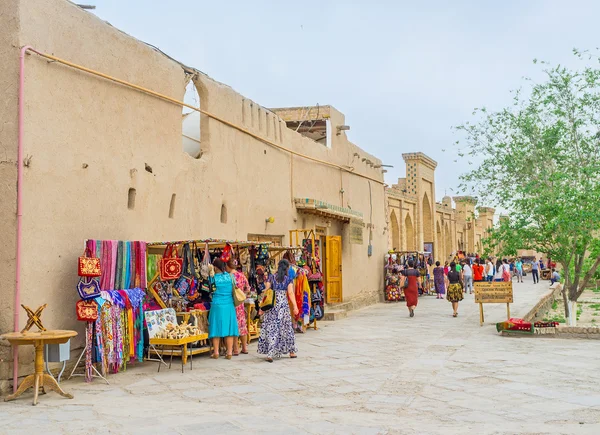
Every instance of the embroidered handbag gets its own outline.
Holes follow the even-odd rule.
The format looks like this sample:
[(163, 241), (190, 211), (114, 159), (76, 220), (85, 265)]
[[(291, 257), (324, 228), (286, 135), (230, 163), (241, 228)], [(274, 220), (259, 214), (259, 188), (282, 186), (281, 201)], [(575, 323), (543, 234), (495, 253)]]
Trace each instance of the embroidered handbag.
[(101, 291), (99, 283), (97, 279), (91, 278), (87, 282), (85, 277), (81, 277), (77, 286), (77, 290), (79, 295), (82, 300), (87, 300), (95, 298), (99, 296)]
[(162, 258), (159, 262), (160, 270), (160, 277), (162, 281), (166, 281), (173, 280), (179, 278), (182, 272), (183, 268), (183, 259), (177, 256), (176, 247), (175, 249), (173, 245), (169, 243), (166, 248)]
[(100, 259), (92, 256), (90, 249), (86, 248), (82, 257), (79, 257), (78, 264), (78, 275), (82, 277), (97, 277), (101, 276), (101, 266)]
[(242, 304), (246, 300), (246, 296), (243, 290), (238, 287), (237, 288), (236, 281), (234, 273), (230, 274), (232, 281), (232, 293), (234, 306), (236, 307)]
[(88, 300), (90, 301), (81, 300), (76, 303), (76, 309), (77, 319), (80, 321), (84, 321), (91, 322), (97, 320), (98, 316), (98, 312), (97, 305), (94, 301)]
[(309, 282), (321, 282), (322, 280), (322, 273), (318, 271), (315, 273), (309, 273), (307, 277)]
[(270, 289), (265, 290), (261, 293), (260, 298), (259, 306), (262, 311), (267, 311), (271, 309), (275, 306), (276, 297), (275, 296), (275, 292), (272, 288), (268, 288)]

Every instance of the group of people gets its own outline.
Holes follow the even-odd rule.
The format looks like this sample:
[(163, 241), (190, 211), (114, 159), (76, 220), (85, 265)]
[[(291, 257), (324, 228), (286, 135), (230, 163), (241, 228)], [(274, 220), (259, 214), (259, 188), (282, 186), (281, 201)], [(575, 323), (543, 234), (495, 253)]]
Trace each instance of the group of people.
[[(438, 299), (447, 299), (452, 305), (453, 317), (458, 317), (458, 303), (463, 300), (463, 294), (472, 294), (474, 290), (474, 282), (512, 282), (515, 277), (518, 282), (523, 283), (524, 267), (523, 261), (520, 257), (510, 261), (506, 259), (498, 259), (494, 262), (491, 256), (484, 260), (477, 255), (472, 258), (468, 256), (458, 261), (446, 262), (442, 268), (440, 261), (436, 261), (433, 271), (434, 286)], [(414, 317), (415, 310), (418, 302), (419, 288), (422, 288), (422, 276), (416, 268), (414, 261), (408, 261), (407, 268), (402, 271), (403, 278), (402, 285), (410, 317)], [(532, 263), (532, 274), (534, 283), (539, 282), (539, 268), (545, 268), (541, 258), (538, 264), (535, 258)], [(560, 275), (554, 267), (556, 265), (548, 263), (552, 266), (551, 284), (561, 281)]]
[[(221, 258), (215, 258), (213, 262), (214, 274), (213, 283), (217, 289), (213, 292), (211, 307), (209, 314), (209, 337), (213, 344), (213, 352), (211, 358), (218, 360), (221, 340), (225, 341), (226, 359), (230, 359), (240, 354), (248, 354), (247, 341), (248, 331), (244, 304), (234, 306), (233, 292), (236, 287), (248, 294), (250, 287), (246, 276), (238, 269), (234, 259), (226, 263)], [(258, 353), (266, 356), (266, 361), (270, 362), (284, 354), (289, 354), (291, 358), (296, 358), (297, 349), (288, 300), (289, 299), (295, 317), (298, 313), (293, 287), (293, 279), (289, 274), (290, 264), (288, 260), (280, 260), (276, 273), (270, 276), (265, 284), (265, 290), (273, 289), (275, 293), (275, 306), (266, 312), (259, 312), (262, 316), (262, 322), (261, 331), (258, 343)], [(241, 340), (241, 349), (238, 347)]]

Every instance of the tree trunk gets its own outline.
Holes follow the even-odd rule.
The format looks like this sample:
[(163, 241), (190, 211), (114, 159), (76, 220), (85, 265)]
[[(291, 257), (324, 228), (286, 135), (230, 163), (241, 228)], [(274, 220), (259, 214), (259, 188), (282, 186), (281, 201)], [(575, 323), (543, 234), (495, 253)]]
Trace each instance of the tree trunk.
[(570, 301), (570, 317), (569, 326), (577, 326), (577, 301)]

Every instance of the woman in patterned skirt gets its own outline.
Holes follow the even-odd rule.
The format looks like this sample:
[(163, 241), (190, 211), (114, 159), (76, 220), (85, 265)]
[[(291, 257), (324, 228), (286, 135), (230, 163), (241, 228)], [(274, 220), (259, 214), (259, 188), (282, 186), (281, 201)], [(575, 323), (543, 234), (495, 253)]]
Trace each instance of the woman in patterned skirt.
[(448, 287), (447, 296), (447, 300), (452, 303), (453, 313), (453, 317), (458, 317), (458, 303), (463, 300), (463, 287), (461, 283), (460, 273), (456, 269), (456, 263), (452, 262), (450, 265), (450, 270), (447, 276)]
[(281, 260), (278, 265), (278, 269), (275, 275), (272, 275), (265, 284), (267, 289), (272, 288), (275, 293), (275, 303), (274, 307), (263, 314), (262, 320), (261, 331), (258, 343), (258, 353), (266, 356), (266, 361), (273, 362), (273, 358), (278, 358), (283, 354), (290, 354), (290, 358), (296, 358), (297, 348), (295, 342), (295, 338), (288, 300), (292, 303), (294, 318), (298, 315), (298, 308), (296, 304), (293, 285), (293, 281), (289, 276), (289, 271), (290, 263), (286, 260)]
[[(240, 340), (242, 345), (242, 348), (240, 352), (238, 340), (234, 340), (233, 345), (233, 356), (237, 356), (241, 353), (244, 354), (248, 354), (247, 345), (248, 337), (247, 320), (245, 308), (245, 304), (243, 303), (235, 307), (238, 326)], [(231, 258), (227, 264), (227, 270), (232, 276), (237, 287), (245, 293), (247, 298), (250, 291), (250, 287), (246, 276), (242, 272), (237, 270), (237, 261)]]

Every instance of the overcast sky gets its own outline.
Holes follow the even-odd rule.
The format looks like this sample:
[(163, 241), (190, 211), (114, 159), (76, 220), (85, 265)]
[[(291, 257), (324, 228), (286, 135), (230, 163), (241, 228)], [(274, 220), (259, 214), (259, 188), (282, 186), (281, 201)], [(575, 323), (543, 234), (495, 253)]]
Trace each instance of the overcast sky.
[(406, 175), (401, 153), (422, 151), (437, 161), (436, 180), (437, 200), (457, 187), (459, 174), (467, 169), (464, 162), (454, 163), (453, 144), (458, 138), (450, 128), (470, 119), (473, 107), (501, 108), (510, 102), (509, 91), (522, 85), (522, 76), (539, 77), (539, 67), (532, 64), (534, 58), (575, 66), (579, 65), (571, 53), (573, 48), (592, 49), (598, 45), (600, 2), (591, 1), (507, 0), (501, 2), (483, 1), (341, 1), (207, 1), (92, 0), (85, 2), (97, 5), (96, 14), (128, 34), (154, 45), (173, 57), (204, 72), (265, 107), (332, 105), (346, 115), (350, 140), (394, 167), (385, 176), (389, 184)]

